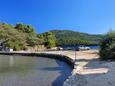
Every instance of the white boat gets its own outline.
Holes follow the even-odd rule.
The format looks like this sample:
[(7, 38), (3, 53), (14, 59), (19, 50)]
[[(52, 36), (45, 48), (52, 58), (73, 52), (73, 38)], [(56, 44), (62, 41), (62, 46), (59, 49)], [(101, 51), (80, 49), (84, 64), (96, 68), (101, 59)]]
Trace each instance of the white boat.
[(90, 47), (83, 46), (79, 46), (78, 49), (81, 50), (90, 50)]

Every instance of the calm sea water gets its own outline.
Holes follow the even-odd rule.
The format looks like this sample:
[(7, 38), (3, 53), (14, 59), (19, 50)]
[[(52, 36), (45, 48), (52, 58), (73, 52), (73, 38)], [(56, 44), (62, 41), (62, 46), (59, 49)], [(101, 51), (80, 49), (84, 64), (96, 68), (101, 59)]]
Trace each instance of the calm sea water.
[(64, 81), (66, 80), (69, 75), (71, 75), (71, 70), (72, 70), (70, 66), (68, 66), (65, 62), (53, 59), (41, 57), (34, 57), (18, 56), (10, 56), (0, 55), (0, 86), (62, 86)]
[[(65, 49), (68, 48), (72, 49), (75, 50), (73, 49), (80, 47), (78, 46), (60, 46)], [(101, 47), (97, 46), (84, 46), (86, 47), (90, 47), (90, 49), (99, 49)]]
[(92, 49), (99, 49), (101, 47), (97, 46), (86, 46), (89, 47)]

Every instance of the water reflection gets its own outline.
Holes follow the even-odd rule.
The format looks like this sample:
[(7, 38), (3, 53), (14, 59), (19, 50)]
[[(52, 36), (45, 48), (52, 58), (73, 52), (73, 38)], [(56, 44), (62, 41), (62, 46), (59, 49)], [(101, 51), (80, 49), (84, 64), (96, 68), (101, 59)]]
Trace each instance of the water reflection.
[(65, 63), (64, 62), (53, 59), (46, 58), (42, 57), (34, 57), (18, 56), (0, 56), (0, 86), (62, 86), (63, 82), (71, 73), (71, 68)]
[(14, 57), (12, 56), (10, 56), (9, 65), (11, 68), (14, 64)]

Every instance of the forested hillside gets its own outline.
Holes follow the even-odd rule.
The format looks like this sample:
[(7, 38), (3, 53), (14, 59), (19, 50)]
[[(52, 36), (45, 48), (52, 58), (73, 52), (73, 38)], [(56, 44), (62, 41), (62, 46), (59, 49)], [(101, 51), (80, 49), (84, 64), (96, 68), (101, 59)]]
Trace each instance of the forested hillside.
[(74, 44), (78, 45), (77, 44), (92, 45), (98, 44), (99, 42), (103, 37), (102, 35), (93, 35), (85, 33), (77, 32), (69, 30), (53, 30), (51, 31), (55, 36), (57, 41), (57, 45), (76, 45)]
[(6, 23), (0, 23), (0, 43), (2, 43), (4, 48), (5, 47), (11, 48), (15, 50), (23, 50), (27, 48), (29, 46), (33, 47), (37, 45), (45, 45), (46, 48), (51, 48), (57, 46), (74, 45), (82, 45), (80, 44), (87, 45), (97, 45), (99, 42), (103, 37), (102, 35), (91, 35), (86, 33), (82, 33), (68, 30), (54, 30), (50, 31), (40, 34), (36, 34), (33, 27), (30, 25), (29, 25), (18, 23), (15, 25), (8, 24)]

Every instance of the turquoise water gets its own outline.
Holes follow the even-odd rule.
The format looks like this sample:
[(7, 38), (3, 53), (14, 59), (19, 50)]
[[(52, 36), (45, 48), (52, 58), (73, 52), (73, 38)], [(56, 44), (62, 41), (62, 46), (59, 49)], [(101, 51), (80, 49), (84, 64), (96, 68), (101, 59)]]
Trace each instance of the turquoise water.
[(69, 75), (71, 75), (71, 70), (72, 70), (70, 66), (68, 66), (65, 62), (53, 59), (41, 57), (34, 57), (18, 56), (14, 56), (0, 55), (0, 86), (62, 86), (64, 81), (66, 80)]

